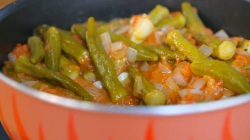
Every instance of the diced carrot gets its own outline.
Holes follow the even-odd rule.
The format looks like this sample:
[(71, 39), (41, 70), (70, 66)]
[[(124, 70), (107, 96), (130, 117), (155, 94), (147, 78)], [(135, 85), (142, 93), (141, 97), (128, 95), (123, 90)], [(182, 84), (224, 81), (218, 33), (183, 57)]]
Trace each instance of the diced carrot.
[(74, 33), (73, 38), (78, 41), (81, 45), (83, 45), (83, 41), (76, 33), (75, 35)]
[(182, 12), (180, 11), (174, 11), (176, 12), (171, 12), (172, 17), (173, 16), (176, 16), (180, 14), (182, 14)]
[(179, 63), (176, 68), (175, 70), (180, 71), (183, 76), (188, 79), (190, 79), (191, 78), (193, 74), (190, 67), (191, 63), (186, 61), (182, 61), (184, 62)]
[(238, 54), (235, 56), (235, 60), (240, 60), (244, 62), (243, 64), (245, 65), (249, 65), (250, 63), (250, 57), (247, 55), (242, 54)]
[(205, 75), (203, 78), (207, 80), (207, 82), (206, 86), (204, 90), (204, 93), (210, 95), (213, 99), (217, 100), (221, 98), (223, 95), (223, 81), (221, 80), (216, 79), (211, 76)]
[(23, 55), (26, 55), (29, 59), (30, 55), (30, 51), (28, 46), (26, 45), (17, 44), (14, 50), (13, 51), (13, 52), (16, 56), (18, 58)]
[(142, 16), (140, 15), (136, 15), (134, 18), (134, 20), (132, 24), (133, 27), (136, 27), (137, 23), (138, 25), (139, 18)]

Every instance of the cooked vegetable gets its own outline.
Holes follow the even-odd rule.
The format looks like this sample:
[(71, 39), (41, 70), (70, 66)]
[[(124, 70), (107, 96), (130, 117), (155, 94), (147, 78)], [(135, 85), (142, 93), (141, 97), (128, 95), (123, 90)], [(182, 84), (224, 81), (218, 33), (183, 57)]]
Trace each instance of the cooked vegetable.
[(103, 83), (105, 87), (109, 92), (110, 97), (113, 102), (118, 101), (124, 98), (127, 94), (127, 92), (119, 81), (114, 68), (111, 60), (105, 50), (103, 46), (100, 38), (95, 27), (94, 22), (94, 18), (89, 18), (88, 23), (88, 37), (87, 42), (91, 57), (98, 71), (102, 78)]
[(31, 53), (31, 55), (30, 62), (34, 64), (41, 62), (43, 60), (45, 53), (44, 44), (40, 38), (36, 36), (33, 36), (29, 38), (28, 41), (28, 45), (30, 49)]
[(28, 58), (24, 55), (22, 56), (21, 56), (16, 60), (14, 64), (14, 68), (15, 72), (27, 74), (37, 78), (43, 78), (51, 80), (55, 80), (59, 82), (64, 88), (71, 90), (83, 97), (85, 99), (91, 101), (93, 100), (93, 97), (80, 86), (71, 79), (65, 75), (61, 74), (57, 72), (54, 72), (40, 65), (34, 65), (30, 63)]
[(214, 78), (222, 79), (226, 88), (227, 88), (238, 93), (242, 94), (250, 92), (250, 85), (246, 78), (239, 72), (225, 63), (220, 61), (208, 59), (204, 59), (202, 60), (198, 60), (194, 61), (191, 65), (192, 72), (196, 75), (201, 76), (206, 75), (210, 75), (216, 77)]
[(170, 13), (169, 14), (169, 10), (165, 7), (161, 5), (156, 5), (156, 7), (151, 11), (150, 11), (148, 15), (149, 15), (151, 20), (152, 20), (153, 24), (157, 24), (161, 19), (168, 17)]
[(166, 26), (174, 26), (176, 28), (181, 28), (185, 26), (186, 22), (186, 20), (184, 16), (180, 13), (175, 16), (171, 18), (166, 18), (159, 21), (155, 26), (155, 27), (160, 28)]
[(166, 43), (170, 45), (171, 46), (173, 46), (183, 53), (187, 58), (189, 61), (193, 62), (195, 60), (200, 60), (205, 58), (205, 57), (194, 45), (184, 38), (178, 30), (174, 30), (172, 31), (168, 34), (168, 35), (166, 39)]
[(145, 48), (159, 55), (159, 57), (166, 57), (167, 60), (174, 60), (178, 58), (181, 60), (185, 60), (186, 58), (182, 52), (178, 51), (174, 51), (170, 50), (170, 48), (163, 46), (159, 46), (145, 45), (141, 45)]
[(49, 28), (45, 36), (45, 40), (46, 44), (45, 49), (45, 63), (48, 68), (53, 71), (59, 71), (60, 60), (61, 50), (60, 34), (59, 33), (55, 27), (50, 27), (52, 28)]
[(137, 93), (133, 93), (133, 94), (142, 98), (146, 105), (164, 105), (166, 100), (166, 98), (164, 94), (159, 90), (154, 87), (150, 82), (146, 80), (144, 76), (141, 74), (134, 68), (130, 66), (129, 65), (128, 69), (133, 80), (134, 80), (134, 87), (132, 88), (137, 89), (139, 88), (138, 87), (135, 87), (135, 86), (139, 86), (139, 85), (135, 83), (139, 82), (135, 80), (138, 78), (142, 79), (141, 80), (141, 86), (140, 90), (136, 91), (133, 91)]
[(80, 67), (77, 65), (73, 63), (64, 56), (62, 54), (60, 58), (60, 63), (61, 73), (65, 74), (66, 75), (72, 79), (72, 80), (76, 80), (80, 75)]
[(203, 31), (205, 27), (198, 15), (195, 11), (193, 7), (192, 7), (190, 3), (186, 2), (183, 2), (181, 6), (182, 10), (183, 13), (186, 18), (186, 25), (189, 29), (190, 30), (191, 30), (196, 33), (202, 34), (205, 31)]
[(73, 24), (71, 27), (71, 32), (75, 34), (76, 34), (82, 38), (80, 39), (86, 40), (86, 33), (87, 29), (83, 26), (80, 24)]
[[(57, 28), (57, 29), (60, 33), (61, 43), (61, 48), (64, 52), (68, 54), (74, 58), (81, 64), (85, 64), (89, 62), (90, 60), (88, 51), (72, 37), (72, 33), (71, 32), (60, 29)], [(46, 31), (48, 28), (48, 26), (44, 25), (42, 26), (38, 26), (35, 30), (36, 34), (39, 34), (37, 35), (42, 36), (45, 30)]]
[[(138, 55), (137, 56), (136, 61), (157, 61), (158, 59), (157, 53), (156, 55), (155, 53), (148, 51), (148, 50), (144, 48), (140, 45), (134, 43), (128, 39), (120, 35), (114, 34), (116, 33), (109, 32), (109, 34), (113, 42), (120, 41), (122, 41), (138, 51)], [(98, 32), (99, 31), (101, 33), (107, 32), (108, 31), (104, 28), (99, 28)]]
[(232, 58), (235, 53), (236, 49), (235, 45), (232, 42), (228, 41), (223, 41), (223, 42), (216, 38), (208, 35), (197, 34), (193, 33), (192, 35), (196, 38), (195, 39), (207, 45), (208, 46), (213, 48), (213, 51), (212, 56), (217, 57), (223, 60), (227, 60)]

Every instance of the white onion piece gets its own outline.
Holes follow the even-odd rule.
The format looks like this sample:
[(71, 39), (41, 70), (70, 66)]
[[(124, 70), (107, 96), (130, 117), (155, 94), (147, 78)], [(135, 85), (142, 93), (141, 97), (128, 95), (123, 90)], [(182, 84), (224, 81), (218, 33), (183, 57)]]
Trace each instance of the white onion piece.
[(113, 52), (124, 48), (124, 43), (121, 41), (117, 41), (119, 42), (115, 42), (111, 44), (112, 53)]
[(178, 90), (179, 88), (177, 84), (175, 82), (172, 77), (169, 77), (166, 81), (167, 86), (172, 90)]
[(208, 57), (209, 56), (213, 53), (213, 48), (205, 45), (204, 44), (199, 48), (199, 52), (200, 51), (205, 55)]
[(180, 96), (183, 98), (184, 97), (188, 94), (186, 93), (199, 94), (203, 94), (201, 93), (203, 92), (198, 89), (183, 89), (178, 91)]
[(162, 44), (162, 41), (159, 33), (158, 32), (154, 32), (155, 37), (157, 44)]
[(174, 30), (174, 27), (170, 25), (169, 25), (162, 27), (161, 30), (163, 32), (166, 34), (167, 34), (171, 31)]
[(136, 97), (140, 97), (140, 92), (139, 91), (143, 89), (143, 87), (142, 80), (140, 76), (136, 76), (135, 79), (135, 81), (133, 87), (134, 87), (133, 90), (133, 95)]
[(122, 73), (118, 76), (118, 80), (121, 82), (123, 82), (127, 80), (128, 80), (128, 76), (129, 76), (128, 72), (124, 72)]
[(165, 88), (161, 91), (165, 94), (168, 94), (173, 92), (174, 91), (168, 88)]
[(91, 86), (87, 87), (84, 87), (85, 90), (93, 96), (100, 96), (104, 93), (102, 92), (101, 91), (101, 90), (95, 87)]
[(189, 92), (193, 94), (203, 94), (201, 93), (203, 92), (198, 89), (188, 89), (188, 93)]
[(25, 82), (21, 82), (21, 84), (25, 85), (30, 87), (38, 83), (38, 81), (23, 81)]
[(172, 76), (173, 80), (180, 86), (182, 87), (186, 87), (188, 84), (186, 80), (183, 76), (179, 71), (174, 71), (173, 75)]
[(229, 37), (227, 33), (222, 29), (220, 30), (213, 35), (217, 36), (221, 38), (224, 38), (228, 39)]
[(163, 85), (158, 83), (155, 83), (154, 86), (156, 89), (162, 90), (163, 89)]
[(105, 33), (100, 34), (100, 37), (102, 41), (102, 44), (107, 52), (108, 54), (110, 51), (110, 46), (112, 42), (110, 36), (108, 32), (103, 32)]
[(127, 60), (130, 62), (135, 62), (136, 60), (137, 55), (138, 51), (137, 50), (130, 47), (129, 46), (127, 56)]
[(201, 79), (196, 80), (193, 86), (195, 90), (196, 89), (200, 89), (206, 84), (207, 80), (203, 78), (199, 78)]
[(103, 86), (101, 82), (102, 81), (97, 81), (93, 83), (94, 86), (101, 89)]
[(126, 25), (121, 27), (116, 31), (114, 32), (117, 34), (122, 34), (126, 32), (127, 31), (128, 31), (130, 25)]
[(163, 73), (171, 73), (171, 70), (166, 66), (161, 63), (159, 63), (159, 70)]
[(16, 55), (11, 52), (8, 54), (8, 58), (11, 63), (14, 64), (14, 63), (16, 59)]
[(183, 98), (185, 97), (187, 93), (187, 89), (183, 89), (178, 91), (180, 96)]
[(148, 65), (147, 61), (144, 61), (140, 67), (140, 70), (143, 71), (148, 71), (149, 69), (149, 63)]

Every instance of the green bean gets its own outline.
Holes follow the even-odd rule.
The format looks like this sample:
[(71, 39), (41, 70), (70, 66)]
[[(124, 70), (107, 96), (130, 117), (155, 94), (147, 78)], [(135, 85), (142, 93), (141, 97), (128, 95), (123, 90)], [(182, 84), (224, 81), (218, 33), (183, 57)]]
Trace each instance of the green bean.
[(64, 56), (62, 54), (60, 58), (60, 63), (61, 73), (65, 74), (66, 75), (72, 79), (74, 80), (78, 78), (80, 74), (80, 67), (77, 65), (73, 63)]
[[(86, 48), (85, 48), (71, 36), (74, 35), (71, 32), (67, 31), (57, 28), (57, 29), (60, 33), (61, 41), (61, 49), (67, 54), (68, 54), (75, 59), (76, 59), (79, 64), (85, 64), (90, 62), (90, 59), (89, 54)], [(40, 32), (43, 31), (44, 31), (49, 28), (47, 27), (49, 26), (41, 25), (43, 26), (39, 26), (35, 29), (35, 33), (40, 36), (45, 32)]]
[(198, 76), (208, 75), (213, 76), (218, 79), (222, 79), (225, 87), (240, 94), (242, 94), (250, 92), (250, 84), (249, 84), (247, 79), (239, 72), (235, 69), (229, 65), (221, 61), (214, 60), (208, 59), (204, 59), (202, 60), (198, 60), (194, 61), (191, 65), (191, 69), (194, 74)]
[(154, 25), (155, 24), (156, 24), (161, 20), (169, 16), (170, 13), (168, 9), (165, 7), (161, 5), (156, 5), (156, 7), (152, 10), (148, 13), (150, 14), (148, 14), (151, 19)]
[(44, 43), (43, 42), (40, 38), (36, 36), (33, 36), (29, 38), (28, 41), (28, 47), (29, 45), (31, 55), (30, 62), (34, 64), (41, 62), (43, 60), (45, 51), (44, 47)]
[(34, 65), (30, 63), (28, 58), (24, 55), (23, 55), (16, 59), (16, 60), (14, 64), (14, 68), (15, 72), (27, 74), (36, 78), (43, 78), (51, 80), (55, 80), (57, 81), (65, 88), (73, 91), (84, 98), (84, 99), (92, 101), (93, 99), (93, 97), (78, 84), (68, 77), (67, 76), (57, 72), (54, 72), (40, 65)]
[(166, 39), (166, 43), (172, 46), (173, 46), (183, 53), (190, 62), (192, 62), (197, 59), (202, 59), (206, 58), (195, 46), (182, 36), (180, 32), (178, 30), (174, 30), (169, 33), (168, 34)]
[(205, 27), (198, 15), (194, 10), (192, 6), (191, 7), (190, 3), (186, 2), (183, 2), (181, 6), (182, 8), (182, 12), (186, 18), (186, 26), (187, 26), (189, 30), (191, 30), (196, 33), (200, 33), (199, 34), (203, 32), (201, 31), (203, 31)]
[(80, 24), (73, 24), (71, 27), (71, 32), (75, 34), (76, 34), (82, 38), (80, 39), (84, 39), (82, 40), (86, 41), (86, 33), (87, 29)]
[[(143, 85), (140, 85), (142, 86), (140, 90), (142, 91), (134, 91), (133, 95), (143, 99), (144, 103), (147, 105), (164, 105), (166, 100), (166, 96), (159, 90), (154, 87), (149, 81), (147, 81), (145, 77), (141, 74), (134, 68), (130, 66), (128, 66), (128, 69), (131, 76), (135, 84), (134, 85), (133, 89), (137, 89), (139, 88), (135, 86), (140, 86), (137, 83), (138, 82)], [(137, 81), (138, 77), (140, 80), (141, 81)], [(139, 93), (134, 93), (136, 92), (141, 92)]]
[(180, 13), (180, 14), (177, 15), (171, 18), (166, 18), (159, 21), (155, 26), (155, 27), (159, 28), (170, 25), (175, 27), (176, 28), (181, 28), (185, 26), (186, 22), (186, 20), (184, 16)]
[(215, 37), (207, 35), (192, 33), (192, 34), (196, 40), (203, 43), (208, 46), (213, 48), (213, 51), (212, 56), (217, 57), (223, 60), (227, 60), (232, 58), (235, 53), (236, 49), (235, 45), (232, 42), (228, 41), (221, 41)]
[(131, 47), (137, 50), (138, 52), (136, 59), (136, 61), (157, 61), (158, 59), (158, 58), (157, 54), (154, 53), (146, 49), (140, 45), (135, 43), (124, 37), (120, 35), (114, 34), (116, 33), (111, 32), (106, 29), (101, 27), (101, 28), (98, 29), (99, 33), (109, 32), (110, 37), (113, 42), (119, 41), (123, 41), (125, 43), (129, 45), (129, 47)]
[(105, 50), (102, 44), (101, 38), (99, 36), (97, 32), (96, 28), (94, 24), (94, 18), (90, 17), (88, 21), (88, 35), (87, 42), (90, 53), (91, 56), (94, 64), (97, 69), (97, 70), (101, 77), (105, 87), (109, 92), (110, 97), (113, 102), (115, 102), (124, 98), (127, 94), (126, 90), (124, 88), (120, 82), (119, 83), (118, 77), (115, 70), (112, 62)]
[(161, 46), (144, 45), (143, 45), (142, 46), (150, 51), (154, 52), (155, 53), (160, 57), (166, 57), (167, 60), (176, 60), (174, 59), (178, 58), (183, 61), (183, 60), (187, 59), (186, 58), (182, 52), (178, 51), (174, 51), (170, 50), (170, 48), (169, 47)]
[(45, 48), (45, 61), (44, 61), (48, 69), (52, 70), (53, 71), (59, 71), (60, 60), (61, 50), (60, 34), (55, 27), (50, 27), (47, 32), (45, 38), (46, 45)]

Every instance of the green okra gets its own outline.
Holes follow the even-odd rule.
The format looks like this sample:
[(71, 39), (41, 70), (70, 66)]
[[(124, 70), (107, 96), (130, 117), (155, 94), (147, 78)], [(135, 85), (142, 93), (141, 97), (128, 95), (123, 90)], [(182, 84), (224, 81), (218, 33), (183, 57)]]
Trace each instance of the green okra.
[(43, 59), (45, 54), (45, 50), (43, 41), (38, 37), (37, 36), (33, 36), (29, 38), (28, 41), (28, 47), (29, 45), (31, 55), (30, 62), (34, 64), (41, 62)]
[(93, 97), (78, 84), (71, 79), (67, 76), (58, 72), (55, 72), (48, 69), (42, 66), (37, 64), (35, 65), (30, 63), (28, 58), (26, 57), (28, 56), (23, 55), (16, 59), (15, 63), (14, 64), (14, 68), (15, 72), (27, 74), (36, 78), (42, 78), (50, 80), (54, 80), (58, 82), (65, 88), (73, 91), (84, 98), (85, 99), (91, 101), (93, 100)]
[(46, 41), (45, 50), (45, 61), (44, 61), (47, 68), (53, 71), (59, 71), (60, 60), (61, 52), (61, 47), (60, 34), (55, 27), (50, 27), (47, 32), (45, 36), (45, 43)]
[(92, 16), (88, 21), (88, 35), (87, 42), (90, 54), (93, 62), (96, 68), (101, 77), (105, 88), (109, 91), (109, 95), (111, 99), (111, 101), (115, 102), (120, 100), (124, 99), (127, 94), (126, 90), (124, 88), (118, 79), (118, 77), (115, 70), (112, 62), (105, 50), (102, 44), (101, 38), (100, 38), (98, 33), (94, 24), (94, 19)]

